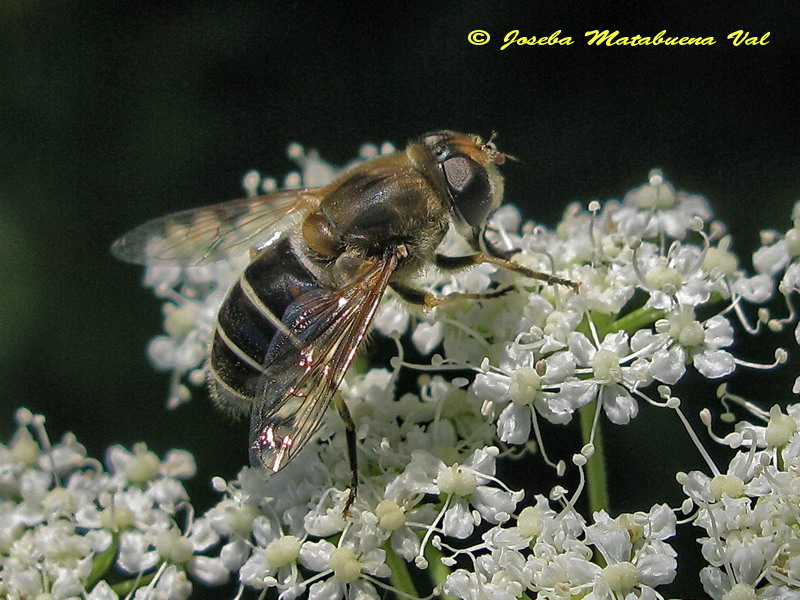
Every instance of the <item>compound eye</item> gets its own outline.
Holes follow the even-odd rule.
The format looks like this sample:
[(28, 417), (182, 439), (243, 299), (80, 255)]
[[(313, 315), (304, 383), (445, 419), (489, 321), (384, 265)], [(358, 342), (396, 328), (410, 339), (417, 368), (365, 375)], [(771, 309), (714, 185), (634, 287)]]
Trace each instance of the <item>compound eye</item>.
[(492, 202), (488, 177), (486, 170), (476, 162), (466, 156), (455, 156), (443, 161), (442, 166), (454, 207), (459, 216), (465, 220), (472, 228), (481, 224), (486, 220), (491, 209)]

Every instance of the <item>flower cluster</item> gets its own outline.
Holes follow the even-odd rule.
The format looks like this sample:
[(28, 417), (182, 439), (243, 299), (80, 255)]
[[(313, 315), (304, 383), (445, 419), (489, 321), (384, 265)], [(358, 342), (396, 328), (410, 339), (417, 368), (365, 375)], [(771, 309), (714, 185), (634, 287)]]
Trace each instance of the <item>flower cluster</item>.
[(41, 416), (21, 408), (17, 413), (18, 427), (9, 444), (0, 447), (0, 596), (12, 599), (44, 598), (63, 599), (86, 595), (90, 600), (116, 600), (136, 590), (135, 598), (163, 597), (173, 599), (187, 598), (192, 587), (187, 577), (187, 570), (202, 581), (216, 582), (228, 572), (215, 568), (213, 559), (193, 555), (213, 547), (219, 538), (204, 520), (193, 521), (188, 496), (180, 480), (194, 476), (196, 469), (191, 453), (173, 449), (162, 460), (143, 444), (135, 445), (131, 452), (119, 446), (110, 447), (106, 457), (107, 471), (99, 461), (87, 456), (85, 448), (69, 433), (58, 443), (51, 445)]
[[(687, 497), (686, 509), (695, 509), (692, 522), (706, 532), (700, 540), (703, 554), (709, 565), (701, 571), (700, 578), (707, 593), (715, 600), (734, 600), (750, 598), (791, 598), (800, 594), (800, 540), (798, 536), (800, 496), (800, 404), (791, 404), (786, 414), (776, 405), (767, 413), (758, 414), (764, 424), (739, 423), (734, 431), (718, 441), (738, 451), (723, 473), (710, 461), (711, 476), (701, 472), (679, 473), (678, 478)], [(710, 425), (709, 413), (704, 413), (705, 421)]]
[[(622, 514), (614, 520), (604, 511), (596, 513), (594, 523), (588, 526), (577, 513), (569, 508), (557, 513), (543, 496), (536, 496), (534, 504), (523, 509), (518, 517), (516, 526), (500, 530), (491, 530), (482, 538), (489, 551), (476, 560), (474, 571), (460, 569), (451, 574), (443, 587), (444, 592), (458, 598), (510, 600), (534, 593), (540, 598), (568, 598), (577, 597), (594, 599), (623, 597), (656, 598), (654, 587), (672, 582), (676, 568), (675, 552), (664, 540), (674, 536), (676, 521), (673, 511), (665, 505), (656, 505), (647, 513)], [(603, 567), (593, 561), (594, 553), (602, 557)]]
[[(734, 332), (731, 316), (743, 300), (763, 301), (771, 297), (771, 278), (748, 278), (729, 249), (730, 238), (722, 234), (719, 224), (707, 223), (711, 212), (703, 198), (676, 191), (654, 170), (648, 183), (629, 193), (622, 203), (611, 202), (586, 212), (572, 205), (554, 233), (527, 225), (520, 230), (518, 213), (511, 207), (501, 209), (492, 222), (500, 245), (521, 250), (514, 259), (537, 270), (557, 273), (580, 283), (580, 291), (514, 282), (523, 293), (471, 306), (446, 306), (423, 316), (426, 333), (437, 326), (435, 341), (426, 340), (426, 347), (442, 344), (448, 359), (479, 372), (469, 390), (470, 396), (496, 424), (500, 441), (517, 444), (526, 442), (538, 416), (558, 425), (569, 422), (584, 405), (601, 407), (611, 422), (625, 425), (638, 414), (640, 400), (655, 403), (658, 397), (644, 391), (660, 384), (674, 385), (690, 367), (711, 380), (730, 375), (742, 361), (730, 352)], [(475, 291), (495, 279), (505, 286), (510, 277), (491, 266), (482, 273), (476, 271), (453, 277), (441, 287), (443, 291)]]
[[(193, 473), (190, 456), (171, 453), (162, 461), (143, 447), (109, 450), (109, 473), (87, 458), (72, 437), (52, 448), (30, 436), (37, 419), (22, 411), (20, 431), (0, 456), (0, 510), (11, 519), (0, 535), (0, 589), (67, 597), (91, 591), (92, 600), (112, 598), (126, 590), (157, 592), (170, 586), (188, 595), (188, 574), (206, 585), (236, 579), (240, 598), (252, 589), (262, 597), (363, 600), (387, 595), (414, 598), (437, 594), (470, 600), (519, 598), (613, 600), (658, 599), (676, 574), (676, 553), (667, 541), (675, 534), (677, 513), (706, 532), (700, 541), (707, 564), (699, 578), (714, 600), (788, 598), (800, 593), (800, 481), (800, 408), (762, 410), (722, 388), (722, 404), (735, 404), (767, 425), (741, 422), (725, 437), (709, 431), (710, 438), (738, 451), (725, 474), (716, 468), (683, 412), (678, 386), (689, 372), (714, 381), (754, 369), (773, 369), (787, 359), (781, 348), (767, 365), (744, 360), (733, 351), (734, 336), (781, 329), (796, 320), (791, 297), (800, 284), (800, 203), (795, 208), (793, 230), (763, 235), (763, 246), (754, 256), (755, 276), (747, 273), (732, 250), (732, 240), (701, 196), (677, 190), (655, 169), (646, 182), (619, 201), (569, 206), (554, 231), (522, 221), (518, 210), (505, 205), (491, 217), (486, 236), (525, 268), (571, 280), (575, 287), (529, 279), (489, 262), (459, 272), (420, 272), (417, 285), (449, 300), (428, 311), (409, 307), (389, 289), (372, 325), (395, 344), (395, 354), (380, 365), (353, 364), (339, 391), (356, 424), (360, 483), (355, 504), (345, 513), (351, 475), (342, 420), (331, 410), (301, 456), (274, 476), (246, 467), (234, 481), (212, 480), (222, 500), (197, 519), (176, 477)], [(688, 499), (677, 509), (660, 503), (642, 512), (612, 515), (591, 501), (588, 517), (575, 508), (603, 482), (594, 466), (602, 454), (598, 426), (602, 418), (620, 426), (633, 423), (642, 407), (665, 410), (686, 425), (687, 437), (706, 456), (712, 476), (694, 472), (677, 476)], [(249, 257), (239, 256), (198, 267), (148, 265), (145, 281), (165, 301), (164, 333), (150, 342), (149, 353), (154, 365), (174, 374), (168, 405), (179, 406), (204, 379), (204, 363), (217, 309)], [(499, 460), (538, 452), (560, 477), (569, 469), (576, 488), (515, 490), (498, 476)], [(285, 179), (282, 187), (321, 186), (341, 171), (296, 144), (289, 149), (301, 170)], [(578, 418), (583, 435), (570, 459), (551, 456), (546, 434)], [(438, 250), (452, 257), (472, 252), (465, 241), (451, 231)], [(275, 181), (250, 172), (244, 184), (248, 194), (278, 189)], [(764, 306), (776, 291), (786, 299), (788, 315), (776, 318)], [(41, 536), (71, 549), (47, 555)], [(364, 147), (360, 160), (394, 148)], [(108, 577), (112, 564), (129, 579)], [(458, 298), (464, 294), (488, 296), (479, 300)]]

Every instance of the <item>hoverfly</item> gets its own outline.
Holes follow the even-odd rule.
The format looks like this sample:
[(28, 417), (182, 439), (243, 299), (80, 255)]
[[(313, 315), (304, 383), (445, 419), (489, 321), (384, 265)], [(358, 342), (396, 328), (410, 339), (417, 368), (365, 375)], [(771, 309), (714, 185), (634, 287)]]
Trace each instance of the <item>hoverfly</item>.
[[(117, 240), (111, 250), (116, 257), (133, 263), (204, 264), (249, 249), (252, 259), (220, 307), (207, 364), (210, 393), (219, 406), (250, 415), (250, 463), (276, 473), (297, 455), (318, 428), (325, 410), (333, 399), (345, 423), (352, 477), (345, 513), (354, 501), (358, 482), (355, 425), (337, 390), (365, 335), (388, 286), (407, 302), (430, 308), (455, 299), (476, 299), (502, 295), (508, 288), (481, 294), (453, 294), (442, 297), (413, 287), (413, 276), (430, 264), (451, 271), (489, 262), (529, 277), (577, 288), (574, 283), (511, 263), (510, 254), (497, 251), (483, 235), (488, 216), (503, 200), (503, 179), (497, 167), (511, 156), (498, 151), (493, 141), (452, 131), (435, 131), (411, 141), (404, 151), (376, 157), (347, 170), (326, 187), (286, 191), (179, 212), (145, 223)], [(451, 225), (466, 239), (475, 252), (465, 256), (444, 256), (436, 250)]]

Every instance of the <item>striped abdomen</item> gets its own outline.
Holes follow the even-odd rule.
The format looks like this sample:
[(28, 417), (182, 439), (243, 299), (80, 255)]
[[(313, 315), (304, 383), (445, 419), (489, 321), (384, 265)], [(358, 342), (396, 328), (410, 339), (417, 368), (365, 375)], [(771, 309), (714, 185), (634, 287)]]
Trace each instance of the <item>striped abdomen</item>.
[(209, 358), (210, 384), (214, 399), (226, 408), (244, 412), (249, 410), (253, 400), (264, 392), (263, 386), (269, 383), (263, 379), (265, 356), (278, 329), (283, 327), (281, 320), (287, 309), (299, 296), (319, 286), (315, 278), (296, 257), (287, 238), (283, 240), (273, 249), (264, 253), (250, 264), (228, 294), (220, 309)]

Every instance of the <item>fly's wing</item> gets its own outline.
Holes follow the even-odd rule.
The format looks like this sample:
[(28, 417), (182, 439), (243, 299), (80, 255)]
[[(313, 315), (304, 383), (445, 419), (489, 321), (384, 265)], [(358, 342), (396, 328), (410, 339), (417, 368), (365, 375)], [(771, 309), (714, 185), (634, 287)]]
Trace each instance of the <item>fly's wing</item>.
[(243, 253), (249, 250), (259, 250), (277, 241), (283, 233), (297, 224), (309, 212), (318, 206), (322, 198), (322, 189), (301, 189), (285, 191), (186, 210), (155, 219), (138, 226), (114, 242), (111, 249), (114, 256), (125, 261), (139, 264), (200, 265), (223, 259), (234, 253)]
[(395, 248), (383, 256), (367, 260), (358, 274), (349, 284), (335, 291), (313, 290), (303, 295), (289, 308), (283, 320), (289, 331), (277, 334), (267, 355), (262, 394), (252, 409), (251, 421), (250, 456), (252, 465), (276, 472), (285, 466), (301, 449), (317, 429), (324, 413), (354, 357), (360, 342), (364, 338), (400, 256)]

